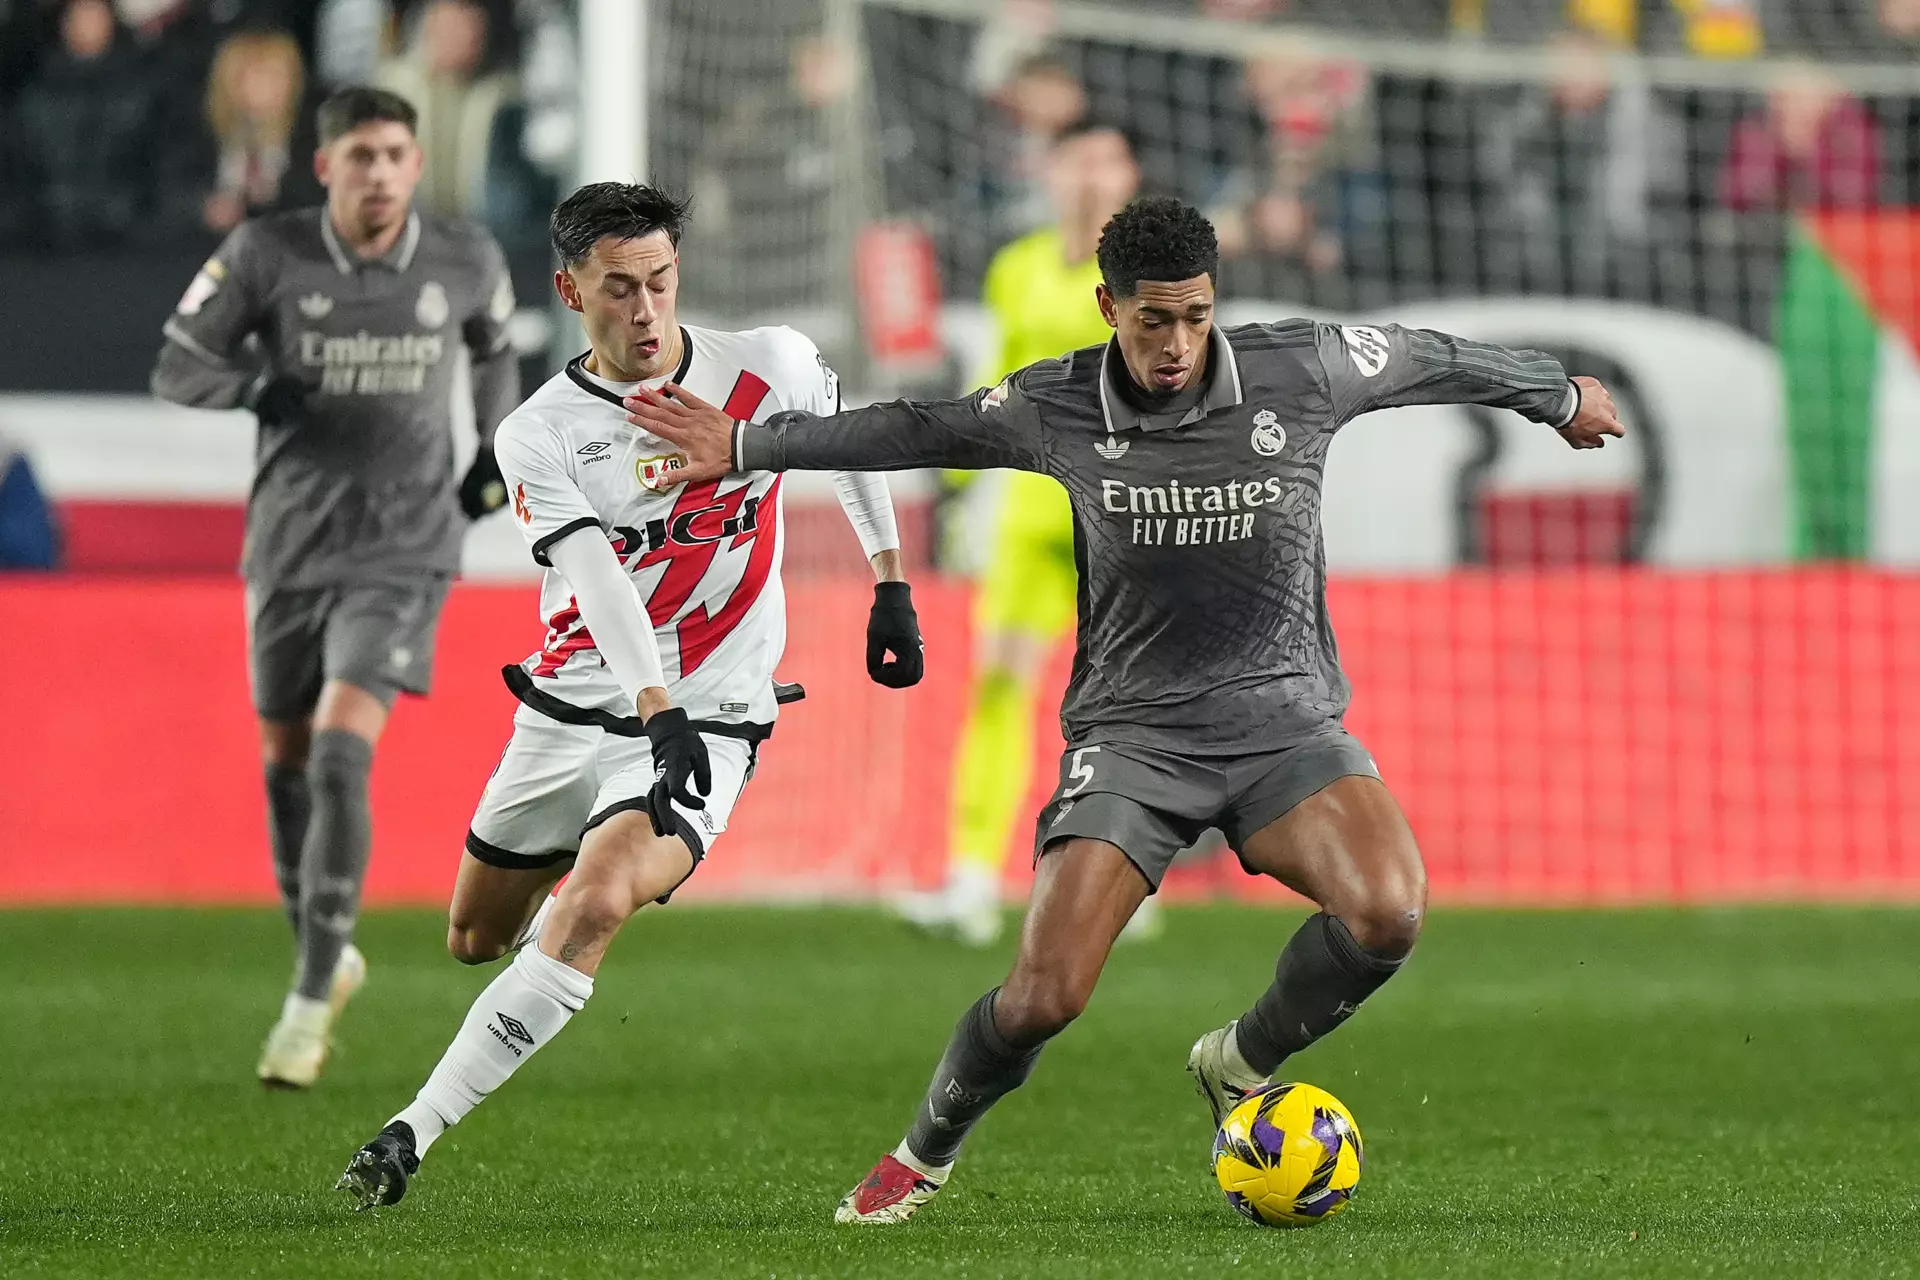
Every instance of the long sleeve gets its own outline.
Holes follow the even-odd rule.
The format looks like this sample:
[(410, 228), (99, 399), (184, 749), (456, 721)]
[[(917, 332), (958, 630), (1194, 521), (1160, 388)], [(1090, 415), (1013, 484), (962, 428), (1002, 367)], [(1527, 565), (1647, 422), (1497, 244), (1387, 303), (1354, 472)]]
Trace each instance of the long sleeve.
[(898, 550), (900, 545), (896, 517), (885, 475), (837, 471), (832, 477), (837, 497), (858, 538), (864, 555), (869, 559), (883, 551)]
[(1468, 341), (1444, 333), (1398, 326), (1342, 326), (1323, 323), (1316, 325), (1318, 353), (1325, 370), (1336, 419), (1340, 423), (1375, 409), (1418, 404), (1474, 403), (1510, 409), (1536, 421), (1558, 427), (1571, 420), (1578, 405), (1578, 394), (1558, 361), (1538, 351), (1516, 350)]
[(824, 417), (792, 411), (775, 414), (765, 426), (742, 425), (736, 429), (735, 461), (737, 470), (803, 470), (888, 471), (935, 467), (975, 470), (1000, 467), (1033, 471), (1043, 470), (1041, 428), (1038, 412), (1019, 387), (1024, 370), (995, 387), (961, 399), (936, 401), (896, 401)]
[(487, 238), (482, 249), (488, 280), (482, 291), (486, 300), (482, 308), (462, 323), (462, 337), (471, 355), (473, 396), (476, 430), (483, 445), (491, 445), (498, 425), (519, 402), (520, 394), (518, 361), (505, 326), (516, 308), (511, 280), (503, 255), (491, 238)]
[(642, 689), (667, 685), (655, 633), (631, 576), (623, 568), (603, 530), (596, 528), (579, 528), (552, 543), (546, 551), (553, 568), (565, 578), (594, 645), (631, 703)]
[(242, 405), (251, 387), (272, 373), (256, 343), (249, 343), (260, 323), (260, 282), (265, 274), (264, 250), (253, 224), (243, 223), (227, 239), (195, 276), (162, 329), (166, 339), (150, 378), (150, 390), (161, 399), (192, 407), (223, 409)]

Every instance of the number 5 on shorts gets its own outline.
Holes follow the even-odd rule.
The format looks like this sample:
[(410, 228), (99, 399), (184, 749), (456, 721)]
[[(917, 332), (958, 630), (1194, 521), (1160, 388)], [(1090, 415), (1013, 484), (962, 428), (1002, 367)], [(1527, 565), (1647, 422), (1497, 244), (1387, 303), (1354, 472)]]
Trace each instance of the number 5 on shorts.
[(1098, 745), (1078, 748), (1071, 757), (1068, 775), (1074, 784), (1062, 790), (1061, 794), (1062, 798), (1070, 798), (1076, 796), (1090, 784), (1095, 776), (1093, 766), (1087, 762), (1087, 757), (1102, 750)]

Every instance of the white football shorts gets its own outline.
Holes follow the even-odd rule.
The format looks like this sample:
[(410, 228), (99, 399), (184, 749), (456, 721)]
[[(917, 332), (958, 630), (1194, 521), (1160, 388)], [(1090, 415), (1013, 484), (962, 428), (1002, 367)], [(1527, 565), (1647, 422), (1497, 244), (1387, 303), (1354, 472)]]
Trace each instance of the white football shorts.
[[(656, 775), (647, 739), (618, 736), (593, 727), (562, 724), (523, 705), (516, 710), (513, 734), (479, 801), (466, 840), (466, 850), (482, 862), (508, 868), (541, 868), (576, 857), (584, 834), (620, 812), (646, 812)], [(738, 737), (705, 732), (713, 781), (703, 810), (674, 805), (675, 826), (694, 854), (696, 866), (725, 829), (731, 812), (753, 771), (757, 744)]]

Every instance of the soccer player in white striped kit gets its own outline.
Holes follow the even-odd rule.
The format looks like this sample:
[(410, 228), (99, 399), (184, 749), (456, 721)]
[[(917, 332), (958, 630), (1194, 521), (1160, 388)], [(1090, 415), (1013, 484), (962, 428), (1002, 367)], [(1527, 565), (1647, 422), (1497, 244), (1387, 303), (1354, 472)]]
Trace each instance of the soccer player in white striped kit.
[[(674, 316), (685, 205), (647, 186), (603, 182), (579, 189), (553, 213), (560, 297), (581, 316), (593, 346), (504, 420), (494, 443), (514, 518), (546, 573), (540, 602), (547, 633), (539, 652), (504, 674), (520, 701), (512, 737), (473, 817), (450, 912), (449, 950), (466, 963), (488, 963), (518, 946), (516, 959), (486, 988), (417, 1097), (355, 1155), (339, 1183), (363, 1208), (398, 1202), (432, 1142), (480, 1102), (586, 1004), (604, 951), (625, 921), (648, 903), (665, 901), (695, 870), (722, 832), (777, 714), (774, 669), (785, 643), (779, 476), (759, 473), (686, 486), (674, 478), (684, 459), (665, 441), (628, 423), (622, 401), (640, 385), (690, 384), (746, 421), (791, 408), (826, 414), (839, 408), (838, 381), (808, 338), (781, 326), (729, 333), (680, 325)], [(835, 488), (879, 579), (867, 637), (868, 672), (880, 684), (905, 688), (922, 676), (921, 642), (907, 584), (901, 579), (895, 516), (883, 477), (837, 474)]]

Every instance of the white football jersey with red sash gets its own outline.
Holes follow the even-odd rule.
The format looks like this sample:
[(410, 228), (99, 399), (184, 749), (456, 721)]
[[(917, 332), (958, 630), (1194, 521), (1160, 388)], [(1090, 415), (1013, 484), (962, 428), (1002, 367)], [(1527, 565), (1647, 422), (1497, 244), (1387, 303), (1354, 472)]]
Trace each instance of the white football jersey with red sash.
[[(522, 664), (538, 689), (577, 706), (633, 714), (584, 625), (566, 580), (549, 565), (546, 550), (566, 535), (590, 526), (606, 531), (653, 623), (671, 700), (694, 720), (739, 724), (748, 738), (763, 736), (776, 716), (772, 674), (785, 646), (786, 624), (780, 569), (784, 536), (779, 475), (760, 471), (693, 485), (675, 483), (672, 473), (685, 462), (672, 444), (628, 422), (621, 401), (637, 384), (612, 383), (586, 372), (582, 357), (574, 360), (501, 423), (494, 445), (516, 522), (545, 572), (540, 605), (547, 636), (540, 650)], [(807, 337), (783, 325), (730, 333), (683, 325), (684, 358), (674, 375), (644, 385), (673, 381), (735, 418), (757, 422), (788, 408), (826, 414), (838, 411), (838, 380)]]

